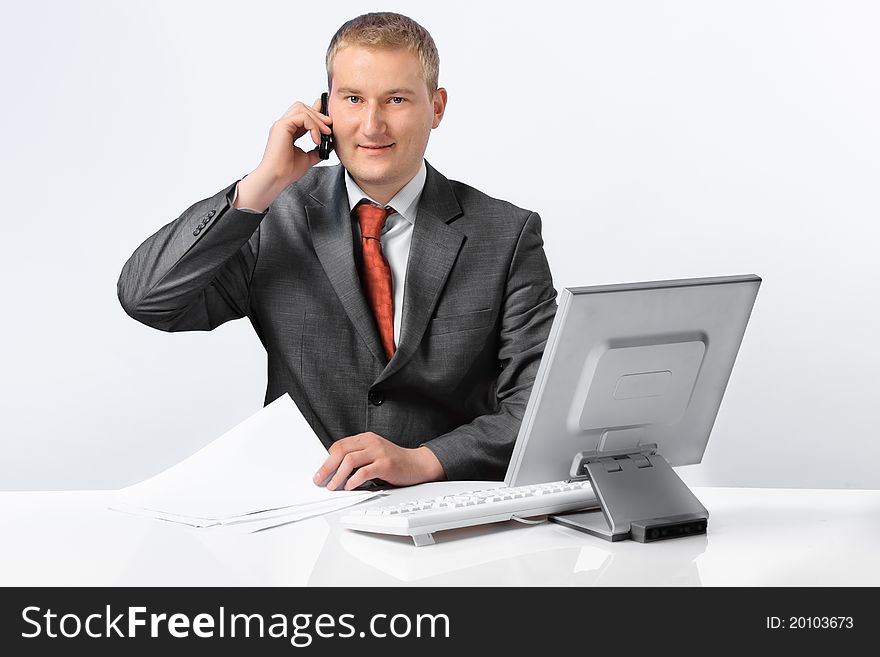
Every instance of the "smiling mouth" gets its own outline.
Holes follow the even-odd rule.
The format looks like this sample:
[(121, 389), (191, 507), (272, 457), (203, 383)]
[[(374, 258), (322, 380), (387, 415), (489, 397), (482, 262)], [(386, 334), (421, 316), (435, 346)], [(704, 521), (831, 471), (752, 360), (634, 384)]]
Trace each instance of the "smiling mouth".
[(359, 147), (367, 150), (376, 151), (386, 150), (394, 145), (393, 143), (388, 145), (382, 146), (370, 146), (360, 145)]

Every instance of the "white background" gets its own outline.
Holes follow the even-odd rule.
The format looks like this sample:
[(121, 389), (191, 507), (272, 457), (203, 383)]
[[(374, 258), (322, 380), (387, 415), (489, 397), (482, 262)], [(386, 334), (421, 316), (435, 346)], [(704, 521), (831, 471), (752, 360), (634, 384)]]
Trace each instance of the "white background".
[(265, 389), (265, 353), (246, 318), (209, 332), (164, 334), (127, 318), (115, 296), (121, 265), (141, 242), (196, 201), (210, 196), (257, 166), (271, 125), (294, 100), (313, 102), (327, 84), (322, 61), (331, 36), (343, 22), (365, 11), (392, 10), (408, 14), (431, 31), (441, 54), (440, 82), (450, 93), (446, 118), (432, 135), (426, 158), (443, 174), (541, 214), (555, 286), (567, 286), (757, 272), (764, 280), (703, 464), (679, 470), (691, 485), (844, 488), (880, 488), (875, 410), (878, 385), (877, 223), (880, 209), (880, 8), (872, 2), (459, 2), (136, 2), (57, 2), (14, 3), (4, 8), (0, 42), (3, 217), (0, 424), (0, 489), (112, 488), (132, 483), (171, 465), (260, 409)]

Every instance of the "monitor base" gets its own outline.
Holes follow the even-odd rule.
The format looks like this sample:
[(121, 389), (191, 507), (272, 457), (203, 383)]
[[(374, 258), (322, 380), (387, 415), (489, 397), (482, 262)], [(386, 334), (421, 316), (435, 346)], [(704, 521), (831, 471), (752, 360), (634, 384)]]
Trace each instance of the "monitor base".
[(600, 510), (548, 516), (550, 521), (614, 542), (629, 539), (642, 543), (681, 537), (706, 534), (709, 513), (661, 455), (639, 452), (615, 457), (585, 456), (578, 472), (584, 472), (590, 480), (600, 505)]

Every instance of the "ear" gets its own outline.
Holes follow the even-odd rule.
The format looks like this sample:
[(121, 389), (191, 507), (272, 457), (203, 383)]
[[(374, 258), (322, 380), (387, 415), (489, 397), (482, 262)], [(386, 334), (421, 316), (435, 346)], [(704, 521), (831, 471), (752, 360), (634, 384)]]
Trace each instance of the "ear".
[(437, 128), (440, 124), (444, 115), (447, 101), (448, 100), (446, 88), (438, 88), (434, 95), (433, 104), (433, 116), (432, 129)]

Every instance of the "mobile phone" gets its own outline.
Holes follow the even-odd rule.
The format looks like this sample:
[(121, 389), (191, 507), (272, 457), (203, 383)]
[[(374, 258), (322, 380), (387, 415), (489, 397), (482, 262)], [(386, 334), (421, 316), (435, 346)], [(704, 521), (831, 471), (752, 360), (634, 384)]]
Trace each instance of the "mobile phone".
[[(329, 159), (330, 152), (333, 146), (333, 137), (332, 133), (329, 135), (321, 133), (321, 140), (319, 146), (319, 155), (320, 159), (325, 160)], [(328, 115), (328, 103), (329, 97), (327, 91), (321, 94), (321, 114)]]

